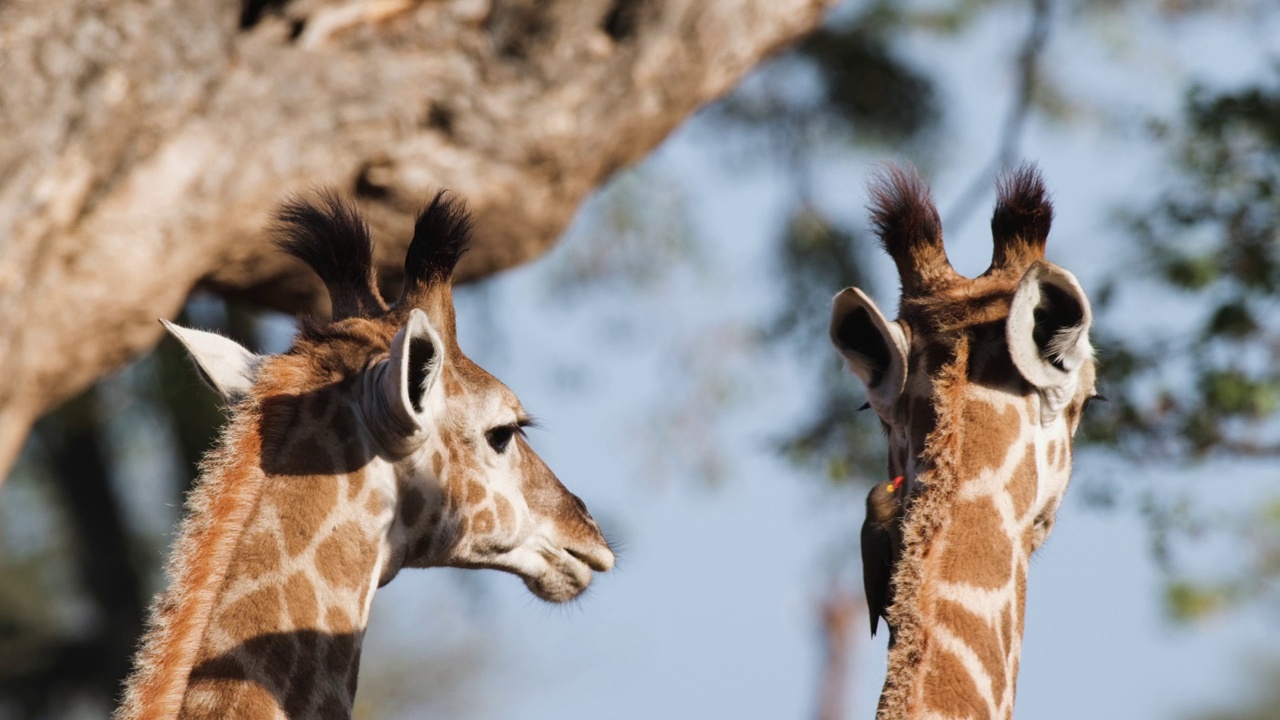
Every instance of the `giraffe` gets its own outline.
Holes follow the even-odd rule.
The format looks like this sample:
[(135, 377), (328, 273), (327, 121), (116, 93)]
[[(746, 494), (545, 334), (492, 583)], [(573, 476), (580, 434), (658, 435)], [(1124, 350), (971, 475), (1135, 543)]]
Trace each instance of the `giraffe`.
[(262, 357), (219, 335), (164, 323), (191, 355), (201, 376), (225, 399), (231, 416), (218, 446), (206, 457), (167, 567), (170, 588), (158, 596), (116, 718), (348, 718), (352, 710), (362, 640), (374, 591), (408, 567), (494, 568), (517, 574), (533, 594), (548, 602), (568, 602), (586, 589), (594, 571), (609, 571), (615, 558), (583, 502), (564, 487), (528, 444), (523, 430), (531, 421), (513, 392), (462, 354), (456, 339), (451, 275), (469, 236), (470, 218), (461, 203), (440, 192), (419, 216), (405, 263), (405, 286), (397, 302), (389, 308), (375, 289), (371, 238), (356, 209), (328, 190), (311, 199), (293, 198), (276, 211), (277, 244), (312, 267), (325, 283), (332, 302), (332, 322), (306, 322), (288, 353)]
[[(898, 509), (888, 505), (874, 520), (896, 517), (899, 547), (879, 551), (892, 568), (891, 588), (880, 588), (878, 596), (893, 598), (886, 612), (892, 632), (887, 675), (876, 716), (882, 720), (914, 718), (983, 719), (1012, 717), (1022, 638), (1029, 557), (1047, 538), (1070, 477), (1073, 436), (1087, 401), (1095, 395), (1095, 365), (1088, 335), (1092, 317), (1088, 300), (1073, 274), (1043, 259), (1053, 212), (1039, 169), (1029, 164), (1001, 176), (992, 224), (994, 247), (990, 268), (971, 280), (952, 269), (943, 246), (941, 223), (927, 187), (914, 170), (888, 166), (871, 182), (871, 220), (882, 245), (895, 262), (902, 286), (898, 320), (890, 322), (862, 290), (847, 287), (834, 298), (829, 336), (849, 368), (860, 379), (888, 437), (890, 484), (901, 483)], [(885, 502), (872, 496), (868, 510)]]

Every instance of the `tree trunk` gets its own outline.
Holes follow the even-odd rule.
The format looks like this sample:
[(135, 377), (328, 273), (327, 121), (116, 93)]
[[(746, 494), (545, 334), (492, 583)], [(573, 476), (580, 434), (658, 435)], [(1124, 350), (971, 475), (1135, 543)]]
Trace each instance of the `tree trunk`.
[(554, 244), (584, 196), (616, 170), (639, 159), (697, 107), (721, 95), (763, 58), (817, 25), (829, 0), (244, 0), (243, 4), (163, 0), (11, 0), (0, 7), (0, 260), (0, 308), (5, 326), (0, 360), (0, 478), (6, 475), (34, 418), (153, 346), (162, 331), (155, 319), (174, 316), (189, 293), (198, 286), (284, 310), (315, 309), (316, 285), (263, 239), (270, 209), (287, 193), (325, 184), (358, 195), (374, 229), (382, 278), (394, 287), (415, 212), (435, 187), (453, 188), (472, 205), (478, 222), (474, 247), (458, 271), (462, 280), (479, 278), (538, 257)]

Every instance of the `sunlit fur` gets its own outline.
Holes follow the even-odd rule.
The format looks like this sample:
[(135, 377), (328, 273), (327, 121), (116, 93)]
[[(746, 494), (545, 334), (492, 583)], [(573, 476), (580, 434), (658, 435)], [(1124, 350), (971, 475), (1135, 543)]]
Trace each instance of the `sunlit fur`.
[[(1094, 366), (1088, 342), (1088, 303), (1072, 277), (1042, 259), (1053, 211), (1037, 169), (1025, 166), (1002, 178), (992, 223), (995, 248), (991, 268), (972, 281), (958, 274), (946, 259), (936, 212), (924, 183), (910, 170), (890, 168), (872, 185), (872, 223), (899, 269), (903, 290), (896, 326), (906, 340), (906, 357), (890, 357), (908, 368), (903, 387), (870, 386), (867, 392), (889, 433), (889, 475), (904, 474), (908, 499), (902, 526), (902, 554), (894, 571), (888, 620), (895, 633), (878, 718), (1011, 718), (1021, 644), (1029, 556), (1047, 537), (1070, 476), (1073, 437), (1085, 402), (1094, 392)], [(1052, 338), (1006, 337), (1006, 324), (1019, 283), (1052, 276), (1058, 284), (1051, 292), (1062, 308), (1017, 306), (1023, 317), (1034, 317), (1036, 334)], [(901, 347), (865, 334), (878, 331), (872, 323), (855, 324), (861, 333), (839, 333), (841, 308), (856, 307), (846, 300), (833, 315), (833, 340), (850, 361)], [(1078, 318), (1076, 326), (1054, 326), (1061, 319)], [(1027, 376), (1050, 379), (1034, 385)], [(1067, 355), (1064, 368), (1053, 363)]]
[[(527, 416), (513, 392), (462, 354), (456, 339), (450, 275), (465, 246), (468, 223), (461, 205), (437, 195), (417, 225), (403, 300), (389, 310), (375, 291), (372, 267), (349, 267), (371, 259), (368, 233), (354, 208), (329, 193), (315, 201), (291, 200), (277, 216), (283, 247), (313, 266), (334, 295), (335, 321), (306, 323), (289, 352), (225, 370), (251, 374), (252, 390), (230, 407), (231, 419), (217, 447), (206, 459), (168, 563), (169, 588), (158, 597), (117, 718), (350, 717), (361, 645), (374, 590), (406, 567), (493, 568), (516, 573), (539, 598), (562, 603), (583, 592), (595, 571), (609, 570), (614, 557), (583, 503), (564, 488), (524, 439), (520, 427)], [(415, 394), (408, 409), (380, 383), (396, 367), (408, 367)], [(492, 438), (512, 434), (499, 452)]]

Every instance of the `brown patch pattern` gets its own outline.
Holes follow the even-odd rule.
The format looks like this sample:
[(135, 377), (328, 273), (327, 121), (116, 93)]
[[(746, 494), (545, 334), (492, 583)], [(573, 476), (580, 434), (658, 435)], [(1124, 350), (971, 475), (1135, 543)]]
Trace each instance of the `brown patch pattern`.
[(313, 538), (312, 533), (336, 507), (338, 500), (338, 478), (331, 476), (300, 476), (276, 478), (277, 486), (273, 488), (274, 501), (280, 518), (286, 552), (294, 558), (309, 546)]
[(235, 554), (227, 570), (226, 583), (230, 586), (236, 586), (242, 579), (256, 577), (280, 567), (281, 559), (277, 537), (261, 530), (246, 534), (237, 546)]
[(1002, 650), (999, 638), (992, 632), (992, 628), (984, 620), (958, 604), (940, 598), (933, 605), (933, 620), (950, 631), (956, 636), (965, 639), (966, 643), (978, 658), (991, 681), (994, 697), (999, 698), (1004, 690), (1007, 653)]
[(326, 629), (331, 633), (336, 634), (349, 634), (355, 631), (356, 627), (356, 623), (346, 609), (335, 605), (330, 605), (326, 611), (325, 622)]
[(515, 528), (515, 514), (511, 503), (504, 497), (500, 495), (495, 495), (495, 503), (499, 527), (505, 532), (512, 532)]
[(478, 535), (486, 535), (492, 532), (495, 527), (495, 520), (493, 512), (488, 509), (483, 509), (474, 516), (472, 527), (472, 532)]
[(318, 613), (318, 607), (314, 585), (302, 572), (296, 572), (285, 582), (285, 596), (288, 615), (294, 629), (308, 629), (317, 627)]
[(986, 402), (970, 401), (965, 403), (962, 413), (964, 428), (963, 450), (966, 469), (973, 474), (997, 470), (1004, 462), (1012, 446), (1021, 434), (1021, 419), (1012, 405), (999, 410)]
[(1024, 451), (1023, 457), (1007, 483), (1005, 489), (1011, 499), (1015, 516), (1023, 519), (1031, 509), (1037, 495), (1038, 475), (1034, 453), (1029, 445)]
[(279, 628), (282, 617), (282, 608), (278, 589), (274, 587), (264, 587), (241, 598), (222, 611), (217, 619), (217, 624), (226, 630), (235, 642), (241, 643), (273, 631)]
[(325, 581), (335, 588), (356, 589), (368, 578), (377, 552), (376, 546), (365, 538), (361, 526), (354, 521), (349, 521), (338, 528), (317, 547), (315, 558), (316, 568)]
[[(377, 295), (371, 268), (363, 275), (336, 255), (304, 251), (299, 256), (319, 271), (328, 288), (348, 292), (351, 278), (368, 280), (364, 304), (333, 296), (340, 320), (330, 323), (306, 322), (291, 351), (263, 361), (250, 397), (234, 408), (235, 416), (192, 497), (170, 566), (171, 588), (155, 605), (148, 634), (118, 719), (171, 717), (185, 705), (188, 717), (278, 717), (281, 704), (290, 717), (349, 717), (356, 685), (363, 616), (379, 546), (366, 521), (390, 511), (380, 493), (369, 491), (365, 469), (372, 451), (364, 446), (355, 405), (359, 374), (383, 355), (414, 305), (428, 313), (441, 336), (446, 364), (445, 389), (451, 396), (468, 392), (473, 384), (510, 392), (460, 353), (456, 340), (449, 274), (461, 251), (460, 236), (440, 254), (416, 236), (408, 259), (430, 269), (429, 277), (408, 277), (399, 307), (388, 311)], [(476, 467), (471, 441), (454, 428), (445, 434), (446, 448), (460, 478)], [(479, 512), (473, 526), (489, 533), (499, 522), (515, 524), (512, 506), (503, 498), (495, 509)], [(419, 525), (427, 502), (417, 493), (404, 496), (395, 510), (406, 524)], [(488, 495), (482, 484), (451, 484), (447, 502), (479, 503)], [(459, 533), (452, 526), (440, 534), (456, 545), (468, 532), (468, 518), (461, 517)], [(444, 458), (437, 451), (430, 461), (437, 478), (446, 471)], [(427, 526), (435, 529), (441, 517), (433, 510)], [(375, 317), (350, 317), (373, 307)], [(224, 652), (214, 652), (214, 645), (235, 644)]]
[(997, 510), (989, 497), (975, 500), (962, 500), (954, 503), (940, 554), (936, 565), (939, 578), (948, 582), (968, 584), (980, 588), (993, 590), (1001, 588), (1009, 581), (1013, 554), (1012, 543), (1003, 530)]
[(987, 718), (987, 705), (974, 681), (958, 658), (948, 652), (938, 649), (935, 644), (927, 653), (922, 689), (927, 708), (944, 714), (949, 717), (962, 717)]

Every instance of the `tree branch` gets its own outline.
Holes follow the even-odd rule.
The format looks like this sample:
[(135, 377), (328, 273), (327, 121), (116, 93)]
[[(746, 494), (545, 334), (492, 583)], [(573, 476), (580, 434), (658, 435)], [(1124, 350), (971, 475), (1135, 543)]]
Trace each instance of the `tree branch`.
[(154, 345), (160, 317), (172, 317), (197, 285), (284, 310), (317, 309), (317, 284), (263, 240), (269, 210), (287, 193), (326, 184), (357, 194), (379, 243), (378, 268), (388, 286), (396, 284), (414, 213), (433, 188), (450, 187), (470, 202), (478, 218), (474, 248), (458, 271), (461, 280), (476, 279), (536, 258), (553, 245), (585, 196), (616, 170), (638, 160), (695, 109), (727, 91), (761, 59), (817, 25), (830, 0), (493, 0), (255, 3), (256, 16), (224, 2), (175, 5), (157, 0), (128, 0), (104, 9), (95, 4), (54, 0), (0, 5), (0, 61), (9, 80), (0, 89), (0, 303), (6, 324), (0, 363), (0, 477), (6, 475), (33, 419)]
[(854, 633), (866, 611), (866, 604), (858, 593), (833, 583), (821, 603), (822, 631), (824, 654), (817, 712), (817, 720), (842, 720), (848, 716), (846, 699), (848, 695), (848, 687), (852, 674), (852, 658), (856, 642)]
[(958, 197), (945, 217), (945, 226), (949, 232), (953, 232), (965, 223), (976, 209), (981, 198), (990, 191), (996, 175), (1013, 164), (1018, 158), (1021, 135), (1030, 111), (1039, 77), (1039, 68), (1051, 25), (1051, 0), (1033, 0), (1031, 24), (1017, 56), (1017, 87), (1003, 125), (994, 157), (978, 172)]

